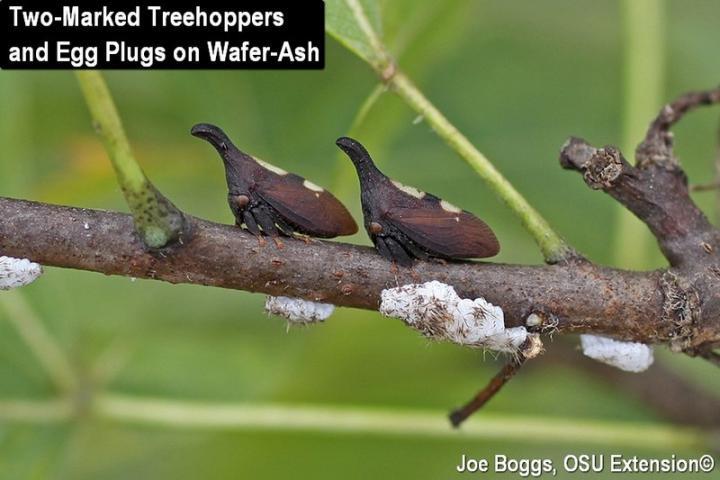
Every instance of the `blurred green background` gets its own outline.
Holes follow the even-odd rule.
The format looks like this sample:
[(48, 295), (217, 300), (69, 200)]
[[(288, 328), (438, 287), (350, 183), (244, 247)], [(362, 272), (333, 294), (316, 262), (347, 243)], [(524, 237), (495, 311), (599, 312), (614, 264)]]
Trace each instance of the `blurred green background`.
[[(182, 286), (49, 268), (43, 278), (11, 298), (0, 292), (0, 400), (52, 398), (56, 391), (12, 326), (2, 302), (28, 302), (93, 388), (137, 396), (209, 402), (324, 406), (397, 411), (431, 410), (440, 416), (472, 395), (501, 365), (481, 352), (426, 341), (400, 323), (371, 312), (341, 309), (322, 326), (286, 329), (285, 321), (263, 314), (263, 295), (193, 286)], [(575, 247), (600, 264), (629, 266), (617, 260), (630, 249), (635, 267), (649, 269), (665, 265), (653, 242), (641, 226), (622, 227), (618, 207), (609, 197), (589, 190), (576, 174), (562, 171), (557, 160), (558, 149), (569, 135), (583, 136), (594, 144), (635, 145), (641, 138), (629, 138), (627, 58), (634, 53), (626, 31), (644, 31), (641, 23), (625, 28), (622, 1), (470, 1), (418, 2), (394, 0), (382, 3), (384, 37), (406, 73)], [(0, 422), (0, 478), (118, 479), (123, 478), (280, 478), (306, 475), (315, 478), (450, 478), (462, 453), (486, 458), (496, 454), (561, 459), (564, 454), (611, 452), (650, 456), (695, 455), (709, 451), (709, 444), (679, 451), (670, 441), (665, 447), (584, 443), (582, 434), (565, 440), (530, 433), (496, 438), (436, 437), (396, 431), (365, 433), (248, 428), (206, 430), (145, 425), (88, 416), (68, 423)], [(211, 122), (222, 126), (240, 148), (334, 190), (360, 220), (357, 181), (348, 161), (339, 155), (333, 140), (348, 133), (361, 104), (378, 83), (369, 67), (328, 36), (326, 70), (317, 72), (223, 71), (108, 72), (106, 76), (139, 161), (152, 181), (186, 213), (231, 224), (221, 164), (213, 150), (187, 133), (195, 122)], [(68, 72), (4, 72), (0, 73), (0, 195), (63, 204), (125, 211), (124, 202), (73, 75)], [(504, 248), (497, 262), (541, 263), (539, 251), (517, 221), (472, 172), (400, 99), (386, 92), (352, 134), (363, 141), (389, 175), (436, 194), (482, 216), (495, 230)], [(592, 420), (608, 425), (665, 424), (667, 420), (633, 394), (576, 365), (571, 352), (567, 362), (536, 360), (472, 421), (529, 417), (542, 422)], [(658, 101), (650, 111), (684, 91), (711, 87), (719, 83), (720, 4), (713, 0), (651, 2), (651, 9), (663, 7), (659, 44), (650, 47), (665, 64)], [(718, 110), (694, 112), (676, 128), (677, 150), (692, 183), (713, 181)], [(717, 369), (658, 349), (656, 367), (680, 372), (698, 388), (720, 395)], [(711, 219), (718, 215), (713, 192), (695, 196)], [(576, 339), (554, 339), (547, 348), (573, 350)], [(635, 86), (658, 83), (640, 70)], [(348, 240), (367, 245), (364, 233)]]

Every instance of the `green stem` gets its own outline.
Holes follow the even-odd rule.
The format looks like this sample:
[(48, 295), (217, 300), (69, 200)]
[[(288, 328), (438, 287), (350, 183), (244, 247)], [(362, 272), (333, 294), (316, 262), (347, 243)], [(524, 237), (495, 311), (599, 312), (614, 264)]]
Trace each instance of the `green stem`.
[(75, 391), (78, 383), (75, 373), (68, 359), (62, 349), (37, 317), (19, 291), (9, 291), (0, 296), (0, 306), (5, 310), (8, 319), (53, 382), (63, 392), (70, 393)]
[[(649, 120), (653, 118), (662, 102), (662, 92), (664, 80), (664, 10), (662, 1), (654, 0), (624, 0), (622, 4), (623, 22), (625, 42), (624, 73), (623, 129), (622, 148), (631, 158), (636, 145), (643, 139)], [(649, 267), (650, 259), (648, 253), (652, 251), (653, 239), (646, 226), (625, 208), (618, 208), (617, 227), (614, 250), (615, 263), (626, 268), (642, 269)]]
[(84, 95), (95, 124), (103, 139), (127, 203), (134, 218), (136, 228), (147, 246), (151, 248), (161, 248), (178, 239), (182, 233), (184, 222), (182, 213), (154, 187), (144, 174), (134, 157), (112, 97), (101, 73), (97, 71), (77, 71), (76, 75)]
[(403, 73), (397, 72), (393, 77), (390, 82), (396, 93), (408, 103), (418, 114), (422, 115), (424, 119), (448, 145), (464, 159), (495, 193), (518, 217), (524, 227), (534, 238), (548, 263), (556, 263), (573, 255), (573, 251), (545, 220), (495, 167), (422, 93)]
[(377, 103), (380, 98), (387, 90), (387, 86), (381, 84), (377, 84), (363, 102), (360, 107), (353, 120), (350, 129), (351, 133), (362, 125), (372, 109)]
[[(327, 433), (396, 435), (464, 441), (475, 439), (537, 443), (558, 442), (592, 444), (616, 447), (621, 446), (666, 449), (703, 449), (708, 445), (710, 434), (691, 428), (671, 426), (556, 418), (548, 419), (512, 416), (483, 415), (467, 421), (459, 432), (451, 427), (444, 414), (436, 411), (403, 411), (348, 408), (329, 406), (292, 406), (260, 404), (224, 404), (141, 397), (112, 393), (100, 393), (93, 400), (89, 411), (97, 417), (121, 422), (162, 427), (213, 430), (244, 430), (303, 431)], [(70, 414), (68, 405), (57, 401), (0, 402), (0, 420), (47, 422), (68, 419)]]
[(27, 423), (40, 423), (42, 424), (64, 422), (70, 421), (73, 417), (73, 407), (72, 402), (61, 398), (48, 400), (0, 400), (0, 421), (9, 421)]
[(442, 139), (466, 161), (494, 192), (517, 216), (526, 230), (532, 235), (548, 263), (556, 263), (577, 255), (573, 249), (552, 229), (548, 223), (476, 147), (449, 121), (395, 65), (382, 42), (374, 30), (358, 0), (346, 0), (346, 4), (352, 13), (360, 29), (364, 34), (374, 53), (374, 57), (367, 60), (373, 68), (406, 103), (425, 119)]

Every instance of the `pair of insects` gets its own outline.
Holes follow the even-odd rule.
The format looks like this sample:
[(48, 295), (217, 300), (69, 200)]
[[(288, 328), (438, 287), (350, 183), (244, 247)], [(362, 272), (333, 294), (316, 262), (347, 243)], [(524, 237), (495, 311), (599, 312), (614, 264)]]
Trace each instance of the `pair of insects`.
[[(411, 266), (414, 260), (431, 258), (452, 259), (482, 258), (496, 255), (499, 251), (499, 244), (492, 230), (479, 218), (435, 196), (401, 184), (388, 178), (376, 167), (366, 149), (357, 141), (343, 136), (335, 142), (348, 156), (355, 166), (359, 177), (365, 228), (377, 250), (384, 258), (404, 266)], [(358, 227), (348, 211), (331, 193), (303, 178), (261, 161), (239, 150), (219, 127), (208, 124), (198, 124), (191, 129), (192, 135), (206, 140), (216, 148), (224, 163), (228, 188), (228, 201), (238, 226), (243, 226), (255, 235), (288, 236), (298, 233), (314, 237), (329, 238), (357, 233)]]

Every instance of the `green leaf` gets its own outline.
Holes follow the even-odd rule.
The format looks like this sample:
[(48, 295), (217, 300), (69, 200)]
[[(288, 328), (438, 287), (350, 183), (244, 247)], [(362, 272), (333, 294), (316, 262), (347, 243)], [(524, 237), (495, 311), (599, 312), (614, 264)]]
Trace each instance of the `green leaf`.
[(376, 64), (382, 58), (382, 54), (378, 50), (377, 42), (381, 36), (382, 27), (380, 3), (376, 0), (326, 0), (326, 31), (348, 49), (370, 64)]

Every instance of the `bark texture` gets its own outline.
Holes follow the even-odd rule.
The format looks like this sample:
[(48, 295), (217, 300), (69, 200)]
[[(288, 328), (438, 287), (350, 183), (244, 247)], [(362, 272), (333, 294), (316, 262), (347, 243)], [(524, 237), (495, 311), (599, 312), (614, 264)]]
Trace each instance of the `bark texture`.
[(261, 245), (256, 237), (236, 227), (217, 224), (191, 217), (185, 218), (189, 227), (182, 243), (161, 251), (148, 250), (134, 230), (131, 216), (119, 213), (51, 205), (0, 197), (0, 254), (30, 259), (43, 265), (87, 270), (107, 274), (162, 280), (172, 283), (190, 283), (294, 297), (352, 307), (377, 310), (381, 291), (386, 287), (436, 280), (455, 286), (460, 296), (469, 298), (482, 297), (503, 308), (508, 323), (513, 326), (522, 325), (529, 313), (539, 313), (546, 321), (543, 327), (561, 331), (598, 332), (634, 340), (654, 343), (668, 341), (673, 332), (663, 320), (663, 299), (659, 287), (662, 276), (659, 272), (639, 273), (608, 269), (585, 262), (548, 266), (521, 266), (473, 262), (448, 264), (420, 262), (413, 269), (395, 268), (370, 248), (325, 241), (284, 240), (282, 250), (269, 241)]

